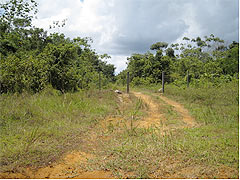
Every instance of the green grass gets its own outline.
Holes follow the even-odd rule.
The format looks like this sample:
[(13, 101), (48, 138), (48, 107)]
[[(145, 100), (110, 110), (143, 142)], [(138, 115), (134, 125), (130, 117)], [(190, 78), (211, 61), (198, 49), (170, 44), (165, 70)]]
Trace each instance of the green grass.
[(0, 161), (1, 171), (12, 170), (21, 167), (31, 166), (36, 167), (43, 166), (58, 159), (63, 153), (78, 148), (82, 141), (82, 137), (91, 129), (95, 127), (98, 122), (111, 114), (116, 114), (116, 110), (118, 107), (116, 103), (116, 95), (112, 91), (104, 90), (100, 93), (97, 91), (85, 91), (74, 93), (70, 93), (62, 94), (55, 90), (49, 88), (40, 93), (32, 95), (27, 93), (8, 95), (0, 95), (0, 102)]
[(190, 88), (183, 89), (172, 86), (167, 86), (165, 96), (175, 99), (185, 104), (186, 108), (188, 108), (198, 123), (202, 124), (202, 126), (198, 128), (185, 130), (183, 135), (176, 141), (184, 146), (189, 158), (191, 156), (195, 159), (208, 162), (212, 165), (225, 165), (233, 168), (238, 169), (239, 165), (239, 90), (238, 81), (221, 85), (218, 87), (210, 87), (202, 89)]

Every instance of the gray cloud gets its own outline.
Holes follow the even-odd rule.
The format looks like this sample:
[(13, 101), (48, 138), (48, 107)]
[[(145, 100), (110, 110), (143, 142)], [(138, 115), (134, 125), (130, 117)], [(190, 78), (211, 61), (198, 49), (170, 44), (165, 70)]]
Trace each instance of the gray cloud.
[(200, 25), (201, 33), (203, 35), (208, 35), (212, 33), (218, 36), (223, 39), (231, 42), (232, 40), (238, 41), (239, 37), (238, 31), (239, 23), (239, 13), (238, 15), (239, 8), (239, 4), (238, 0), (202, 0), (202, 2), (197, 1), (195, 5), (191, 6), (194, 8), (195, 14), (195, 21)]
[(116, 20), (117, 31), (116, 31), (110, 44), (109, 43), (104, 47), (111, 48), (112, 46), (112, 53), (121, 54), (125, 55), (134, 52), (143, 52), (149, 49), (150, 45), (158, 41), (162, 41), (171, 42), (175, 40), (183, 34), (187, 30), (188, 26), (183, 20), (183, 15), (178, 12), (183, 8), (178, 8), (176, 7), (181, 6), (174, 1), (162, 0), (160, 4), (159, 1), (155, 0), (141, 1), (126, 1), (118, 1), (117, 0), (112, 12)]
[(146, 51), (149, 49), (150, 45), (158, 41), (163, 41), (171, 43), (184, 36), (201, 36), (213, 34), (230, 42), (234, 40), (238, 41), (239, 36), (238, 33), (238, 0), (203, 0), (199, 1), (187, 0), (146, 0), (136, 0), (126, 1), (122, 0), (120, 1), (114, 1), (115, 5), (110, 12), (113, 14), (116, 20), (117, 31), (115, 32), (111, 41), (107, 42), (100, 49), (104, 51), (108, 49), (113, 54), (118, 54), (125, 55), (137, 52), (141, 53)]

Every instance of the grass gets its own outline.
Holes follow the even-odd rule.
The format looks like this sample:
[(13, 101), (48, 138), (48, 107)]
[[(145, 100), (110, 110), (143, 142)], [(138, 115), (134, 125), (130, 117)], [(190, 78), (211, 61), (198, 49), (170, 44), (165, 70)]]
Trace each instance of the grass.
[(31, 166), (36, 167), (43, 166), (59, 158), (63, 153), (73, 149), (77, 149), (82, 140), (82, 136), (95, 126), (102, 119), (111, 114), (115, 114), (118, 107), (116, 103), (116, 95), (112, 91), (104, 90), (100, 93), (97, 91), (84, 91), (72, 94), (68, 93), (63, 95), (57, 91), (49, 88), (38, 94), (31, 95), (27, 93), (10, 95), (1, 95), (0, 98), (0, 153), (0, 159), (1, 171), (9, 171), (21, 167)]
[(239, 90), (238, 81), (221, 85), (219, 88), (209, 87), (204, 89), (198, 88), (181, 89), (170, 85), (166, 87), (166, 96), (184, 103), (191, 113), (202, 126), (198, 128), (185, 130), (184, 133), (178, 142), (185, 148), (186, 156), (195, 159), (207, 162), (212, 165), (224, 165), (233, 168), (237, 170), (239, 167)]

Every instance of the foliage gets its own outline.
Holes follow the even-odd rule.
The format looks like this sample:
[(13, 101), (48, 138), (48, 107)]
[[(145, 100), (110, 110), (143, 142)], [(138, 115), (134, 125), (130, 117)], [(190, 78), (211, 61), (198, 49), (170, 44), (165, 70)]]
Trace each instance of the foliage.
[(92, 39), (88, 38), (82, 38), (78, 37), (73, 39), (66, 38), (64, 34), (55, 33), (48, 35), (47, 32), (40, 28), (32, 27), (31, 23), (33, 19), (33, 15), (37, 13), (37, 3), (33, 0), (10, 0), (0, 5), (1, 14), (0, 15), (0, 47), (1, 45), (0, 54), (0, 93), (29, 91), (33, 92), (37, 92), (43, 89), (49, 84), (62, 92), (74, 91), (92, 86), (96, 87), (98, 82), (99, 72), (102, 76), (103, 85), (107, 85), (108, 82), (115, 82), (115, 74), (114, 76), (115, 67), (102, 59), (111, 58), (107, 54), (99, 55), (93, 50), (91, 48)]
[[(187, 72), (189, 72), (189, 78), (192, 84), (195, 84), (204, 80), (216, 84), (221, 83), (221, 79), (230, 76), (236, 78), (239, 72), (239, 43), (235, 42), (235, 41), (227, 47), (221, 39), (211, 34), (209, 37), (205, 36), (204, 38), (198, 37), (191, 40), (187, 37), (183, 38), (184, 43), (178, 44), (172, 44), (168, 46), (168, 44), (164, 42), (157, 42), (150, 47), (151, 50), (156, 50), (155, 54), (148, 52), (144, 54), (132, 54), (132, 56), (128, 58), (128, 64), (127, 69), (130, 73), (133, 85), (139, 85), (153, 83), (160, 83), (162, 79), (162, 73), (164, 70), (165, 76), (165, 82), (177, 84), (186, 84), (187, 77)], [(124, 77), (121, 75), (117, 76), (118, 82), (123, 81)]]
[(1, 68), (0, 80), (1, 86), (1, 93), (12, 92), (21, 92), (24, 90), (28, 90), (34, 92), (36, 92), (43, 89), (45, 86), (48, 80), (48, 74), (49, 64), (46, 59), (42, 58), (40, 58), (40, 56), (35, 57), (29, 52), (28, 54), (20, 53), (16, 54), (12, 54), (0, 60)]

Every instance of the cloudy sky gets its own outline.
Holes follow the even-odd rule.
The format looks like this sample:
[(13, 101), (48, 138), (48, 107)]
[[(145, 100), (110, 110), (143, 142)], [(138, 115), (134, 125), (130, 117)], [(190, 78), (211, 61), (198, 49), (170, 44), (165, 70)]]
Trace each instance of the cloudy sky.
[(58, 28), (53, 31), (64, 33), (67, 36), (72, 38), (77, 36), (84, 37), (90, 37), (94, 40), (92, 47), (100, 54), (108, 53), (112, 58), (107, 61), (115, 65), (117, 73), (126, 68), (126, 59), (133, 53), (144, 53), (149, 50), (150, 45), (159, 41), (164, 41), (170, 43), (178, 42), (185, 36), (192, 38), (199, 36), (201, 37), (212, 34), (221, 38), (229, 43), (234, 40), (238, 42), (239, 36), (239, 4), (238, 0), (69, 0), (65, 1), (61, 0), (36, 0), (39, 4), (38, 9), (39, 9), (38, 18), (34, 22), (35, 25), (51, 32), (48, 27), (55, 21), (61, 21), (67, 18), (66, 25), (62, 28)]

